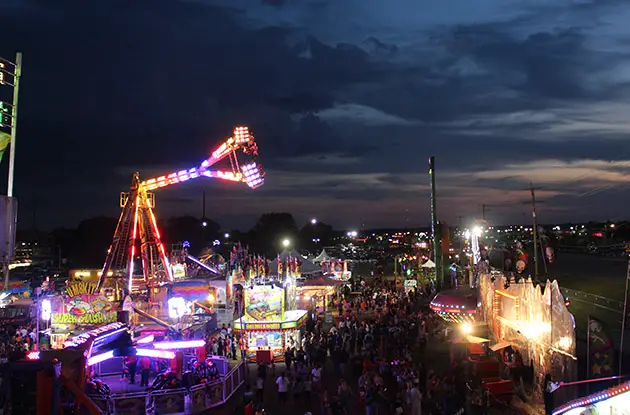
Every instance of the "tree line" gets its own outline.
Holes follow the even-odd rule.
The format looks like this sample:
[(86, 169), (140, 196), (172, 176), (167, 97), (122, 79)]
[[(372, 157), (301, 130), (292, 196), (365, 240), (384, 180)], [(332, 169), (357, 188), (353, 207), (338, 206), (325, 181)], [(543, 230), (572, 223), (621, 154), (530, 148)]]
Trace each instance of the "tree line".
[[(191, 244), (191, 253), (196, 254), (208, 246), (224, 255), (228, 255), (234, 244), (248, 245), (252, 252), (272, 258), (283, 249), (282, 244), (283, 239), (290, 239), (292, 248), (313, 250), (332, 243), (333, 238), (342, 234), (335, 231), (330, 225), (320, 222), (313, 224), (310, 221), (300, 227), (291, 213), (283, 212), (272, 212), (261, 215), (253, 228), (247, 231), (241, 231), (234, 229), (225, 229), (216, 221), (206, 218), (198, 218), (191, 216), (175, 217), (157, 222), (165, 248), (169, 252), (172, 245), (187, 241)], [(69, 266), (76, 268), (82, 267), (97, 268), (102, 266), (115, 231), (118, 218), (100, 216), (81, 221), (76, 228), (57, 228), (49, 234), (33, 236), (32, 232), (23, 232), (18, 234), (18, 240), (39, 241), (45, 246), (50, 246), (55, 253), (66, 260)]]

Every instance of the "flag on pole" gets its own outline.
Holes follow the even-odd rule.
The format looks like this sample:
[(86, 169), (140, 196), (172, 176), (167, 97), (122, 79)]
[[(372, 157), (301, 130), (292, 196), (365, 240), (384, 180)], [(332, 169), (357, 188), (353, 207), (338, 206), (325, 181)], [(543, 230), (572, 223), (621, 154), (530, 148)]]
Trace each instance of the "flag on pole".
[(277, 270), (278, 278), (279, 280), (282, 279), (284, 271), (283, 262), (283, 261), (280, 255), (278, 255), (277, 258), (277, 265), (278, 269)]
[(2, 157), (10, 142), (11, 136), (10, 134), (0, 131), (0, 162), (2, 161)]
[(588, 339), (589, 361), (588, 374), (591, 379), (606, 377), (614, 375), (613, 365), (614, 355), (613, 343), (607, 332), (605, 325), (601, 320), (589, 316), (588, 327)]

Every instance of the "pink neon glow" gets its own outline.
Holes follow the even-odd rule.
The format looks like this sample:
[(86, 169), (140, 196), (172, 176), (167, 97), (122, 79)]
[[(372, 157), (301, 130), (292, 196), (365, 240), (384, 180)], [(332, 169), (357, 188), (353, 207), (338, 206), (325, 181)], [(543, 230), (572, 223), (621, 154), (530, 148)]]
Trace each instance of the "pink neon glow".
[(136, 202), (134, 216), (134, 225), (132, 235), (132, 239), (135, 241), (137, 234), (138, 215), (139, 203), (139, 196), (136, 197)]
[(171, 351), (162, 350), (146, 349), (136, 349), (136, 355), (139, 356), (143, 356), (157, 358), (170, 359), (174, 359), (175, 357), (175, 353)]
[(144, 344), (151, 343), (155, 340), (154, 335), (146, 335), (148, 336), (143, 336), (137, 339), (136, 342), (138, 344)]
[(128, 285), (129, 291), (131, 291), (133, 287), (133, 277), (132, 279), (134, 268), (134, 267), (135, 245), (132, 245), (131, 248), (129, 264), (129, 274)]
[(38, 351), (33, 351), (28, 353), (27, 358), (29, 360), (38, 360), (40, 357), (40, 352)]
[(137, 234), (138, 218), (138, 214), (140, 199), (138, 195), (135, 202), (134, 221), (132, 236), (131, 241), (131, 255), (129, 261), (129, 271), (128, 288), (130, 292), (133, 287), (133, 277), (134, 265), (135, 247), (135, 243)]
[(114, 353), (112, 349), (110, 351), (97, 355), (90, 357), (87, 362), (87, 365), (90, 366), (103, 362), (110, 359), (114, 357)]
[(217, 178), (230, 181), (234, 181), (237, 182), (242, 181), (242, 179), (234, 174), (234, 172), (228, 172), (207, 170), (202, 173), (203, 176), (213, 178)]
[(152, 209), (149, 209), (150, 214), (152, 223), (156, 237), (158, 240), (161, 239), (161, 238), (155, 217)]
[(201, 347), (205, 345), (205, 340), (189, 340), (187, 341), (181, 341), (163, 342), (155, 343), (153, 344), (154, 348), (159, 349), (177, 349), (194, 348)]

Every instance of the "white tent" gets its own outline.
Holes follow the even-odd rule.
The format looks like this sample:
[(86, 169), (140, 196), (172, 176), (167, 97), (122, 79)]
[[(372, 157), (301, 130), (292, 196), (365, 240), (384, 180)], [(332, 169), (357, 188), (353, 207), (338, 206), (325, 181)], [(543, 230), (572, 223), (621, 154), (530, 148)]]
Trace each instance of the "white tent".
[[(302, 274), (311, 274), (322, 271), (320, 266), (305, 258), (296, 251), (294, 250), (289, 251), (285, 249), (279, 256), (281, 261), (285, 262), (289, 258), (297, 258), (301, 262), (302, 266)], [(277, 274), (278, 266), (278, 260), (277, 258), (269, 262), (269, 269), (271, 274)]]
[(425, 268), (435, 268), (436, 264), (431, 260), (429, 259), (420, 267)]
[(316, 257), (311, 260), (314, 263), (318, 264), (323, 262), (326, 261), (334, 259), (334, 258), (327, 254), (328, 253), (324, 250), (326, 249), (322, 249), (321, 253)]

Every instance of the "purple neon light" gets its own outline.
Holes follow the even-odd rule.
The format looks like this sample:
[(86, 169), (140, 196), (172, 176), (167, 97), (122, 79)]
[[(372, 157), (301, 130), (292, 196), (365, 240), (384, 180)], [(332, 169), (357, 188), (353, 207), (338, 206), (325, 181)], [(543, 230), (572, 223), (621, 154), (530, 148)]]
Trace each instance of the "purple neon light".
[(136, 355), (139, 356), (143, 356), (157, 358), (170, 359), (174, 359), (175, 357), (175, 353), (171, 351), (164, 350), (146, 349), (136, 349)]
[(172, 349), (172, 350), (176, 349), (195, 348), (205, 346), (205, 340), (189, 340), (187, 341), (182, 341), (162, 342), (153, 344), (154, 348), (159, 349)]

